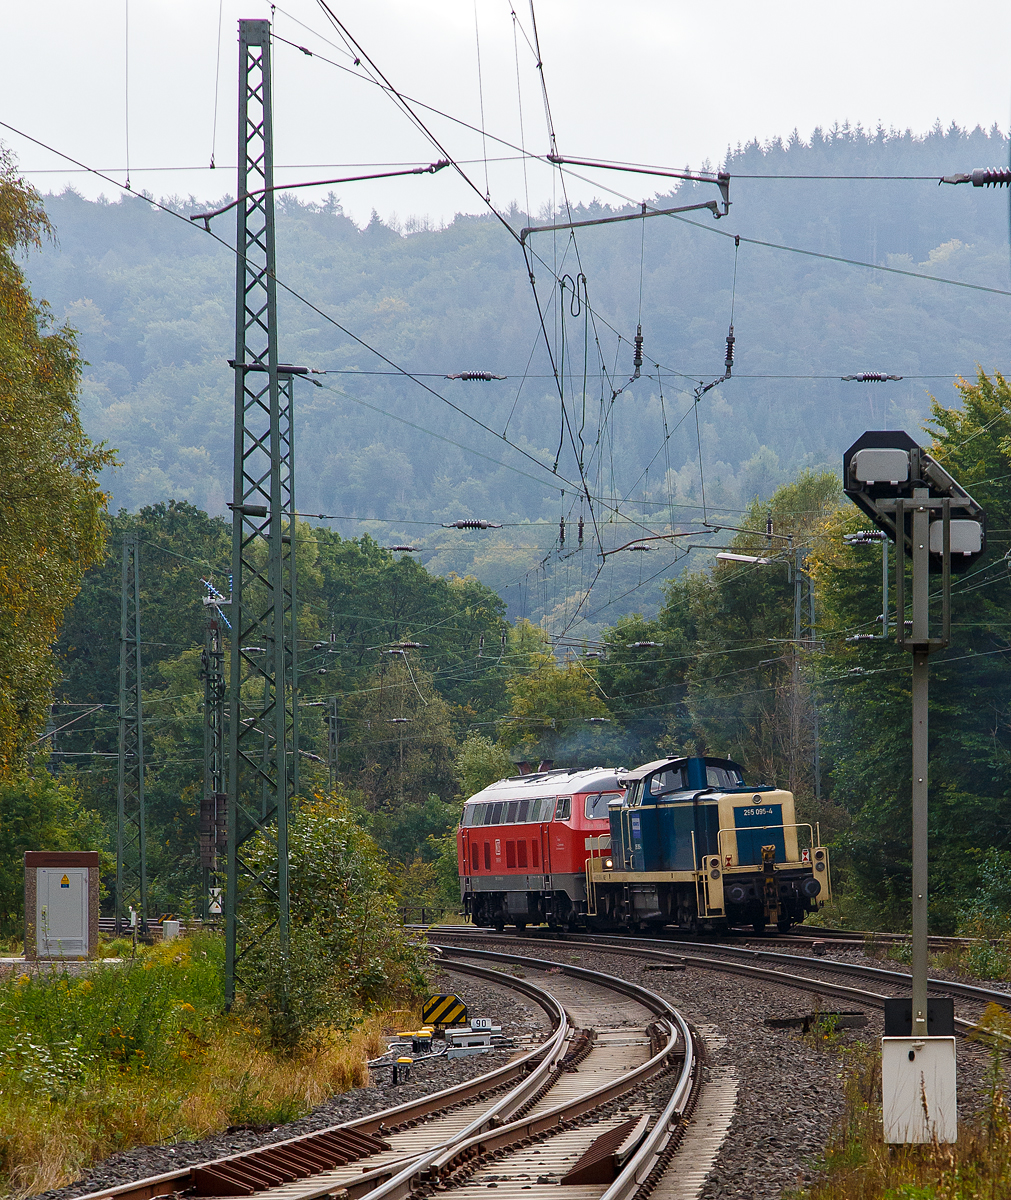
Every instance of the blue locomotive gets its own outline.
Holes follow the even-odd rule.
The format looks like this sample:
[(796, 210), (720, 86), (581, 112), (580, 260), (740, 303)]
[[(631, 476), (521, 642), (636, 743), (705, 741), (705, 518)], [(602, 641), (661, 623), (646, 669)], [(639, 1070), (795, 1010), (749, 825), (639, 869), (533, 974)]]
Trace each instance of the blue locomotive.
[(594, 928), (631, 928), (646, 930), (675, 925), (685, 931), (715, 932), (749, 924), (758, 934), (773, 926), (783, 933), (831, 898), (829, 857), (816, 826), (796, 820), (793, 793), (769, 786), (745, 787), (741, 766), (726, 758), (678, 757), (655, 761), (620, 776), (624, 791), (608, 800), (609, 833), (587, 839), (585, 923)]

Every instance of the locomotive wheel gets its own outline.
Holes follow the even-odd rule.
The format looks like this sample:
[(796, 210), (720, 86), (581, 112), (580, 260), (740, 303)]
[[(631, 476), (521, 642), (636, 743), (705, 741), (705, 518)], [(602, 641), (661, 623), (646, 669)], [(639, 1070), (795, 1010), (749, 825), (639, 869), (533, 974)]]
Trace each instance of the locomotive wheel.
[(497, 932), (502, 933), (505, 927), (505, 922), (496, 920), (493, 926)]
[(784, 934), (788, 933), (791, 928), (793, 923), (790, 917), (777, 921), (777, 928), (778, 932)]
[(521, 932), (527, 928), (527, 922), (523, 921), (518, 921), (514, 923), (517, 930)]
[(753, 930), (756, 936), (764, 936), (766, 929), (766, 922), (763, 920), (757, 920), (752, 923)]

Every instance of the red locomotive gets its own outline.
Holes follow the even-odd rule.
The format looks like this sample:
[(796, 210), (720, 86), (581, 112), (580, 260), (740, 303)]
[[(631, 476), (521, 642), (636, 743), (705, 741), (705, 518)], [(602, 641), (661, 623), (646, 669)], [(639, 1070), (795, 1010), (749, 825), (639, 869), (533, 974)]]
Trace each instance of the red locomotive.
[(522, 930), (529, 924), (572, 925), (586, 913), (586, 863), (592, 840), (596, 849), (609, 843), (609, 801), (621, 799), (624, 789), (620, 773), (608, 768), (539, 771), (497, 781), (467, 800), (458, 834), (458, 862), (464, 908), (476, 924), (502, 929), (507, 922)]

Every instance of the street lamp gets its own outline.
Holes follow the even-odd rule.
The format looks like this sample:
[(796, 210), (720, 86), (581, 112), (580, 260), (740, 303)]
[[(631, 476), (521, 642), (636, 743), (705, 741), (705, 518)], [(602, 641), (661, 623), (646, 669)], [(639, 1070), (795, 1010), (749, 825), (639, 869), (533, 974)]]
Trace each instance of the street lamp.
[[(867, 431), (843, 454), (843, 490), (904, 553), (896, 552), (896, 644), (912, 652), (912, 992), (909, 1034), (906, 1038), (900, 1011), (886, 1007), (886, 1035), (882, 1042), (883, 1114), (886, 1142), (954, 1141), (956, 1136), (955, 1088), (955, 1052), (953, 1016), (932, 1020), (927, 997), (928, 906), (928, 714), (929, 654), (950, 644), (950, 573), (966, 571), (985, 551), (985, 511), (932, 456), (902, 431)], [(942, 637), (930, 638), (929, 575), (942, 574)], [(912, 560), (912, 622), (908, 634), (905, 618), (905, 571), (903, 554)]]

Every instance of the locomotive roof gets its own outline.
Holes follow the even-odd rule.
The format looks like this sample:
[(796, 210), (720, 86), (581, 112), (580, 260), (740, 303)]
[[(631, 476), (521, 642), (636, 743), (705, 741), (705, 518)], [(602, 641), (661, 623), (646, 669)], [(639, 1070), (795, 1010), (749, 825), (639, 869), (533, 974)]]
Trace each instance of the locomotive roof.
[(689, 761), (690, 757), (701, 758), (702, 762), (709, 766), (729, 766), (742, 773), (743, 769), (739, 764), (727, 758), (718, 758), (703, 756), (679, 756), (679, 757), (657, 760), (643, 765), (627, 773), (623, 777), (626, 785), (643, 779), (662, 769), (682, 765)]
[(468, 799), (466, 803), (509, 800), (597, 791), (623, 791), (626, 786), (624, 769), (595, 767), (581, 770), (554, 770), (507, 778), (494, 782)]

